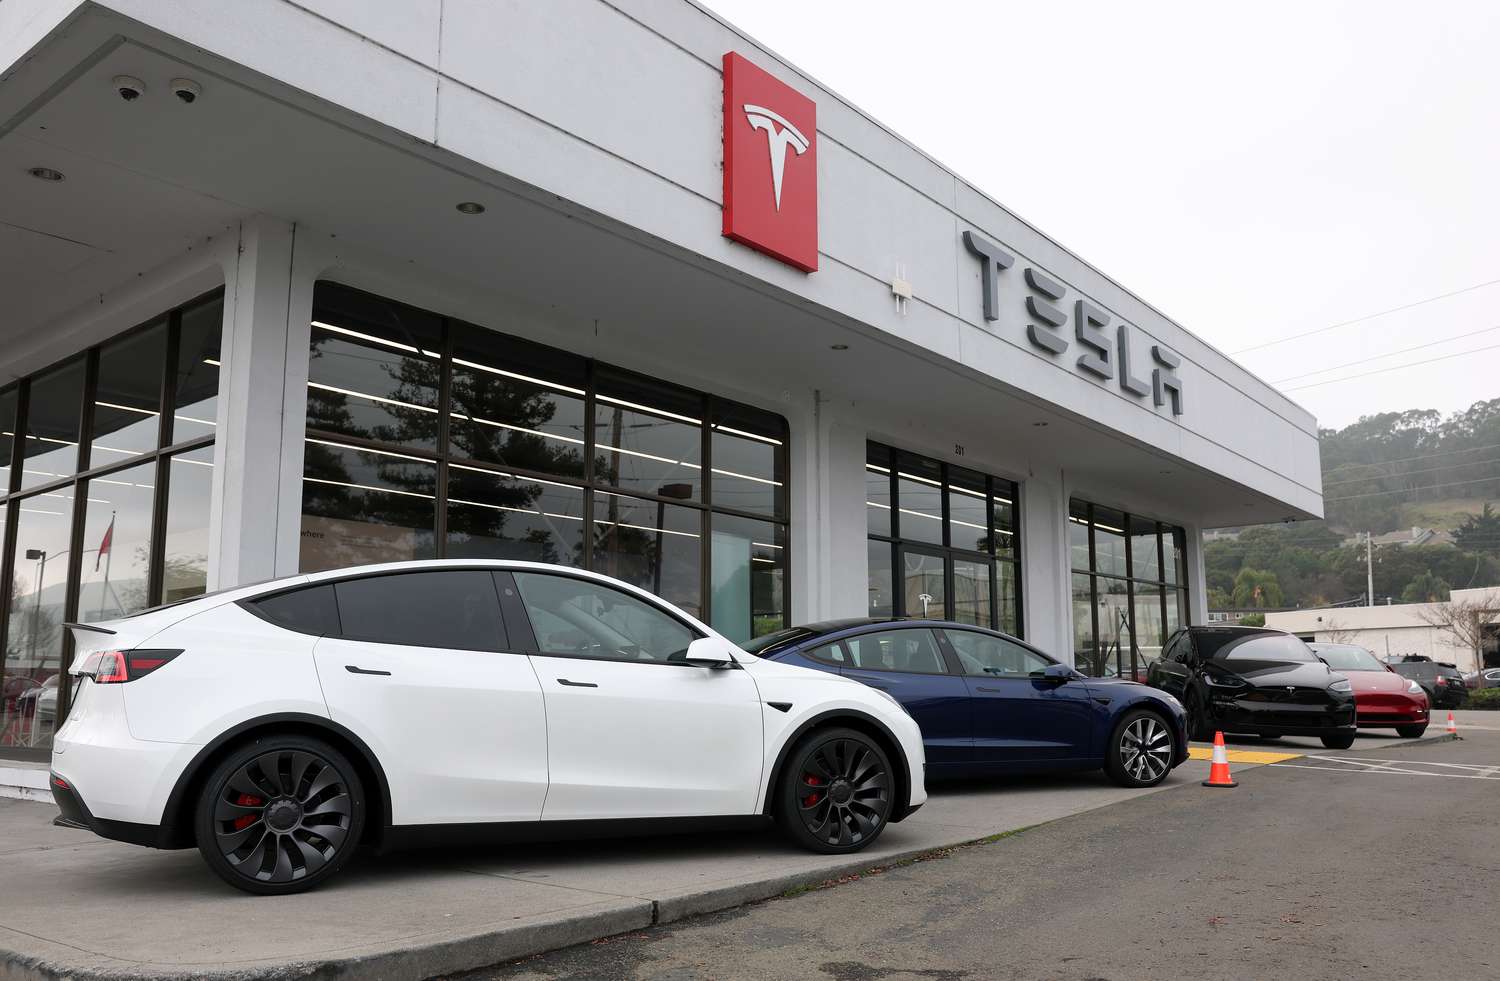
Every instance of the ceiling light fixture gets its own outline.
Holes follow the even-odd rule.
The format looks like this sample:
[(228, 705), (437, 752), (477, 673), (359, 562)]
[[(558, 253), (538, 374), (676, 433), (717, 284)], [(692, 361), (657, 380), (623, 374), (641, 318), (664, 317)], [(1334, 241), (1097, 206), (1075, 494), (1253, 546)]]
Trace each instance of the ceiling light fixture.
[(838, 351), (843, 351), (848, 350), (848, 344), (839, 343), (831, 345), (831, 350)]
[(40, 180), (51, 182), (60, 182), (64, 180), (64, 176), (60, 171), (46, 167), (33, 167), (28, 169), (27, 173), (31, 176)]
[(1037, 421), (1032, 423), (1033, 427), (1042, 428), (1048, 427), (1049, 423), (1045, 421)]
[(468, 201), (458, 203), (455, 207), (458, 212), (467, 215), (478, 215), (484, 213), (486, 209), (485, 206), (477, 202)]

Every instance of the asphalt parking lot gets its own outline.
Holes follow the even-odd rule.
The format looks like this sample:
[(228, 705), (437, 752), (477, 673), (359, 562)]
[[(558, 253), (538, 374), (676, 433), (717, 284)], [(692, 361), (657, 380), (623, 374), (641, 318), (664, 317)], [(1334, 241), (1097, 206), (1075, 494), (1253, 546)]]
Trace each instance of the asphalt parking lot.
[[(506, 962), (525, 955), (647, 928), (767, 898), (959, 845), (1092, 812), (1110, 813), (1140, 796), (1169, 796), (1174, 800), (1226, 794), (1198, 789), (1209, 765), (1195, 758), (1173, 772), (1166, 783), (1152, 791), (1123, 791), (1098, 773), (935, 786), (930, 803), (907, 822), (891, 827), (877, 846), (850, 859), (809, 855), (772, 832), (518, 846), (481, 850), (443, 850), (361, 859), (339, 883), (292, 897), (253, 897), (231, 890), (210, 874), (195, 851), (159, 852), (106, 841), (84, 832), (53, 826), (51, 805), (5, 800), (0, 805), (0, 977), (296, 977), (345, 973), (396, 978), (416, 978)], [(1329, 754), (1315, 740), (1238, 743), (1232, 757), (1242, 750)], [(1356, 745), (1375, 745), (1383, 758), (1403, 741), (1378, 737)], [(149, 908), (150, 917), (122, 916), (121, 912)], [(958, 862), (928, 863), (958, 869)], [(1238, 763), (1237, 776), (1252, 769)]]
[(1315, 979), (1497, 978), (1500, 970), (1493, 925), (1500, 916), (1500, 890), (1494, 889), (1493, 828), (1500, 787), (1500, 729), (1472, 729), (1464, 741), (1395, 746), (1360, 740), (1353, 750), (1305, 757), (1237, 772), (1240, 788), (1228, 792), (1185, 787), (1073, 816), (1005, 838), (830, 888), (626, 935), (470, 975), (463, 981), (557, 981), (561, 979), (823, 978), (838, 981), (918, 979), (1045, 979), (1055, 981), (1296, 977)]

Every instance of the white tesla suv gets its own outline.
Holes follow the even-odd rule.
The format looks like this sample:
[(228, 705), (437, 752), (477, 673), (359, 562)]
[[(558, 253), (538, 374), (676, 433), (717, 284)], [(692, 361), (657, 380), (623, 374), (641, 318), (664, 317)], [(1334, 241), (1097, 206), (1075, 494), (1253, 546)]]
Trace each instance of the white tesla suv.
[(229, 883), (256, 894), (306, 890), (335, 874), (361, 844), (383, 850), (428, 841), (455, 843), (472, 836), (555, 837), (773, 820), (804, 848), (831, 853), (858, 851), (925, 802), (923, 744), (916, 723), (889, 695), (851, 680), (749, 656), (702, 623), (650, 594), (602, 575), (534, 563), (454, 560), (397, 563), (300, 576), (220, 592), (107, 623), (71, 625), (76, 642), (73, 706), (55, 738), (50, 783), (64, 819), (109, 838), (161, 848), (198, 847), (209, 866)]

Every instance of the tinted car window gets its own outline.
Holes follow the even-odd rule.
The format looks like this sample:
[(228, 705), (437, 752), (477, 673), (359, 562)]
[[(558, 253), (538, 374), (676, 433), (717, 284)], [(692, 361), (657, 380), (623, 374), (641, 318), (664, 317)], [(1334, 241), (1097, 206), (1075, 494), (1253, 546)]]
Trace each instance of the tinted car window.
[(1334, 670), (1343, 671), (1382, 671), (1386, 668), (1371, 652), (1364, 648), (1352, 645), (1318, 645), (1313, 649), (1317, 655)]
[(1216, 659), (1233, 660), (1254, 660), (1314, 663), (1318, 660), (1305, 643), (1293, 636), (1277, 634), (1250, 634), (1221, 645), (1210, 656)]
[(937, 644), (930, 630), (923, 628), (911, 628), (877, 632), (846, 638), (843, 642), (849, 654), (851, 666), (871, 670), (887, 670), (920, 673), (944, 673), (945, 669)]
[(506, 638), (492, 576), (485, 570), (438, 570), (370, 577), (334, 583), (342, 632), (345, 638), (414, 646), (494, 651), (507, 649)]
[(341, 631), (334, 591), (331, 585), (324, 584), (283, 593), (251, 601), (247, 605), (278, 626), (308, 634), (337, 636)]
[(842, 665), (849, 664), (842, 647), (837, 641), (815, 647), (806, 651), (806, 656), (822, 662)]
[(799, 626), (786, 628), (767, 634), (741, 645), (741, 649), (758, 656), (765, 656), (807, 637), (813, 636), (813, 631)]
[(651, 604), (619, 590), (592, 581), (545, 574), (516, 572), (514, 576), (541, 653), (580, 656), (619, 660), (667, 661), (680, 660), (697, 634), (685, 624)]
[(1024, 677), (1043, 670), (1051, 663), (1048, 659), (1016, 643), (988, 635), (968, 631), (946, 630), (945, 635), (957, 654), (967, 676), (981, 676)]

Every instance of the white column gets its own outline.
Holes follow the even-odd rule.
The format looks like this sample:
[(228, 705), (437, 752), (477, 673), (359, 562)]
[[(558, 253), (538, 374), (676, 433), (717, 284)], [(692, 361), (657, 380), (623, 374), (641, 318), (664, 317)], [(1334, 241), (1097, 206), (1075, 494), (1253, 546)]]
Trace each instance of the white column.
[(263, 215), (242, 222), (238, 253), (227, 265), (214, 481), (210, 531), (210, 588), (218, 588), (274, 577), (279, 573), (277, 531), (284, 506), (281, 482), (288, 326), (294, 247), (294, 226)]
[(1207, 623), (1207, 608), (1206, 585), (1201, 528), (1195, 525), (1188, 525), (1184, 528), (1186, 543), (1185, 558), (1190, 624), (1201, 625)]
[(1068, 495), (1062, 472), (1037, 470), (1021, 483), (1022, 559), (1022, 595), (1024, 610), (1024, 632), (1027, 641), (1064, 663), (1073, 664), (1070, 566), (1067, 533)]

